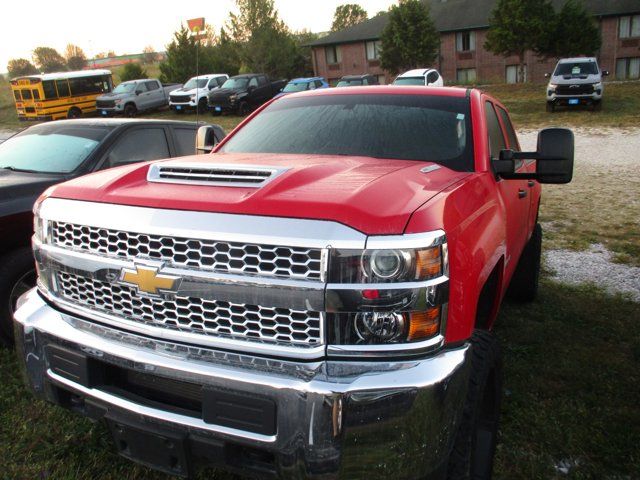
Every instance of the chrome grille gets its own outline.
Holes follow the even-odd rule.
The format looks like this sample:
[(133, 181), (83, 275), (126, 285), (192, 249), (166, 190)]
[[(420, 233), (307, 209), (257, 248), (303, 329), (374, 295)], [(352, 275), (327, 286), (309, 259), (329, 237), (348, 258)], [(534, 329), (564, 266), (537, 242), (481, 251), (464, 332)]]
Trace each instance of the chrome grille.
[(57, 272), (58, 294), (62, 299), (87, 309), (141, 323), (158, 327), (212, 336), (277, 343), (285, 343), (305, 347), (321, 345), (321, 314), (317, 312), (268, 307), (202, 299), (197, 297), (176, 296), (175, 298), (153, 298), (140, 295), (134, 288), (105, 282), (65, 272)]
[(190, 95), (170, 95), (170, 100), (175, 103), (189, 103), (190, 99)]
[(238, 274), (278, 277), (308, 280), (321, 280), (321, 250), (295, 247), (274, 246), (182, 238), (127, 232), (60, 222), (52, 222), (52, 239), (54, 244), (66, 248), (107, 256), (129, 259), (154, 259), (166, 262), (170, 266)]

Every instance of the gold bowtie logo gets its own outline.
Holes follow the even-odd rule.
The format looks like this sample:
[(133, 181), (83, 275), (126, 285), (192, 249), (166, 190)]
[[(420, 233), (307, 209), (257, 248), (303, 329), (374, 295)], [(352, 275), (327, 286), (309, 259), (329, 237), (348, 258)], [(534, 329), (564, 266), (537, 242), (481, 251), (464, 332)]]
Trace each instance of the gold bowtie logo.
[(176, 291), (179, 285), (180, 277), (163, 274), (158, 273), (159, 267), (136, 265), (134, 269), (123, 268), (121, 272), (120, 283), (136, 288), (139, 293), (143, 293), (152, 296), (158, 296), (162, 293), (171, 293)]

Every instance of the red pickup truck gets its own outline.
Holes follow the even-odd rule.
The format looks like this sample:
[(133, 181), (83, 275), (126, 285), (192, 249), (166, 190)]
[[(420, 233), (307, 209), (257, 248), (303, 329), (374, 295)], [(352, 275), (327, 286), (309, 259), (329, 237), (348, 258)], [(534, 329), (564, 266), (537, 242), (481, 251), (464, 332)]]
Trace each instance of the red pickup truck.
[(198, 135), (201, 149), (211, 148), (214, 153), (128, 166), (85, 176), (49, 189), (35, 204), (34, 250), (39, 277), (38, 287), (21, 297), (15, 316), (16, 343), (31, 389), (45, 399), (95, 419), (105, 419), (120, 455), (174, 474), (188, 476), (200, 465), (211, 464), (256, 477), (301, 478), (490, 478), (501, 396), (500, 349), (491, 331), (501, 301), (507, 293), (519, 300), (533, 300), (538, 284), (542, 232), (537, 222), (541, 183), (568, 183), (573, 172), (573, 135), (568, 129), (541, 130), (536, 152), (522, 152), (505, 106), (479, 90), (454, 88), (356, 87), (300, 93), (274, 100), (252, 115), (216, 146), (207, 145), (211, 127), (203, 127)]

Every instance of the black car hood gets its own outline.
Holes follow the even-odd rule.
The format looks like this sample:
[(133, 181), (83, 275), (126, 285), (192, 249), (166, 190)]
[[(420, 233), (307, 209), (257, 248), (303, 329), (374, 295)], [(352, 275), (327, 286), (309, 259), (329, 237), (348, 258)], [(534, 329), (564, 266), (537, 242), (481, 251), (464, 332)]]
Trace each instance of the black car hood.
[(36, 199), (50, 186), (64, 181), (66, 178), (56, 175), (21, 172), (16, 172), (4, 169), (0, 169), (0, 217), (31, 210)]
[(225, 98), (233, 94), (241, 93), (247, 91), (244, 89), (234, 89), (226, 88), (224, 89), (218, 89), (214, 91), (209, 94), (209, 99)]

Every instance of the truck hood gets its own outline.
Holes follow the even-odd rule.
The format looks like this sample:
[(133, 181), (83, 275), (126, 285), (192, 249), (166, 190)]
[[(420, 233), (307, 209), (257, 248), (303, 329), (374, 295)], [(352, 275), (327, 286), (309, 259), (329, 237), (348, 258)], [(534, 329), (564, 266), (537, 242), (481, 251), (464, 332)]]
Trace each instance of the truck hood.
[[(170, 96), (177, 95), (195, 95), (199, 92), (201, 94), (202, 94), (209, 91), (209, 90), (205, 88), (203, 88), (195, 89), (197, 88), (189, 89), (180, 88), (176, 90), (172, 90), (170, 93)], [(215, 87), (215, 88), (210, 91), (214, 91), (220, 87)]]
[(128, 98), (129, 98), (136, 95), (132, 93), (126, 94), (127, 93), (118, 94), (111, 92), (99, 96), (95, 99), (98, 100), (114, 100)]
[[(266, 154), (243, 154), (221, 153), (207, 156), (202, 155), (162, 161), (173, 165), (198, 163), (205, 167), (218, 165), (269, 166), (286, 170), (260, 188), (158, 183), (146, 181), (150, 163), (128, 166), (88, 175), (57, 186), (50, 196), (68, 199), (167, 209), (326, 220), (342, 223), (364, 233), (381, 235), (402, 234), (412, 213), (440, 191), (471, 174), (453, 171), (444, 167), (437, 168), (432, 162), (376, 159), (365, 157)], [(425, 173), (420, 170), (432, 166), (432, 171)]]
[(4, 216), (31, 211), (35, 200), (50, 186), (60, 182), (64, 177), (52, 175), (22, 172), (15, 172), (0, 168), (0, 216)]
[(208, 95), (210, 100), (223, 99), (228, 97), (233, 94), (243, 93), (246, 92), (246, 89), (238, 88), (240, 89), (221, 88), (213, 90)]
[(583, 75), (555, 75), (551, 77), (550, 83), (559, 85), (586, 84), (592, 84), (601, 82), (602, 78), (600, 74), (587, 74)]

